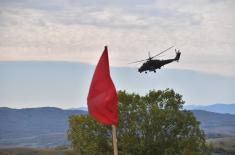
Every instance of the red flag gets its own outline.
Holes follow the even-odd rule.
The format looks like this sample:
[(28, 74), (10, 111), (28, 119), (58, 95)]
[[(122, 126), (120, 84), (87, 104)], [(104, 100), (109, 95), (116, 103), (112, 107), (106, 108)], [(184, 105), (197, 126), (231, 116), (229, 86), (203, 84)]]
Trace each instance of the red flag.
[(115, 87), (110, 76), (109, 65), (108, 54), (108, 50), (106, 45), (105, 48), (101, 57), (96, 67), (92, 80), (90, 87), (90, 88), (87, 99), (88, 109), (89, 113), (98, 121), (104, 124), (109, 125), (117, 125), (118, 120), (117, 107), (117, 95)]

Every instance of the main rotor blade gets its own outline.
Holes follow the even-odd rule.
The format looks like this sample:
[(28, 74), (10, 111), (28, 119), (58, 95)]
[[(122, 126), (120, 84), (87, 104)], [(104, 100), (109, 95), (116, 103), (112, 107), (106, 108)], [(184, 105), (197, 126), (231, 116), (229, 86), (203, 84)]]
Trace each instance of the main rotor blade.
[(155, 55), (152, 57), (150, 58), (153, 58), (160, 55), (161, 54), (169, 50), (175, 46), (172, 46), (170, 47), (165, 50), (161, 52), (156, 55)]
[(170, 47), (156, 55), (155, 55), (152, 57), (150, 57), (150, 51), (149, 54), (149, 58), (137, 61), (135, 61), (127, 64), (130, 64), (142, 62), (153, 58), (169, 50), (175, 46), (172, 46)]
[(149, 59), (145, 59), (141, 60), (128, 63), (129, 64), (137, 63), (142, 62), (147, 60)]

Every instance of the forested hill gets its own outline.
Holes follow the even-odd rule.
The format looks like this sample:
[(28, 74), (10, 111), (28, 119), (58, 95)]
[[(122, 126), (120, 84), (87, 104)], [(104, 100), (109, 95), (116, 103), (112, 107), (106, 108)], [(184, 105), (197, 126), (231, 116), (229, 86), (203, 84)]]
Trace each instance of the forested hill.
[[(87, 111), (77, 110), (63, 110), (58, 108), (46, 107), (41, 108), (16, 109), (4, 108), (0, 108), (0, 147), (16, 147), (14, 146), (23, 147), (55, 147), (53, 146), (68, 144), (67, 136), (68, 124), (68, 117), (71, 115), (76, 115), (87, 114)], [(218, 136), (235, 135), (235, 115), (225, 114), (221, 114), (199, 110), (192, 110), (197, 119), (201, 122), (201, 126), (208, 136)]]

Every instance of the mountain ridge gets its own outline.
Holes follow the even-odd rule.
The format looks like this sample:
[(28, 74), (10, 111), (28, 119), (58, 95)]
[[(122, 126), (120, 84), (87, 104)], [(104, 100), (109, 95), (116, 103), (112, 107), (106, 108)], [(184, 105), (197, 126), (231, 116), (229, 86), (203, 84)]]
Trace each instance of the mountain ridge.
[(216, 104), (204, 105), (184, 105), (184, 108), (188, 110), (203, 110), (211, 112), (214, 112), (224, 114), (228, 113), (231, 114), (235, 114), (235, 104), (233, 103), (229, 104), (217, 103)]

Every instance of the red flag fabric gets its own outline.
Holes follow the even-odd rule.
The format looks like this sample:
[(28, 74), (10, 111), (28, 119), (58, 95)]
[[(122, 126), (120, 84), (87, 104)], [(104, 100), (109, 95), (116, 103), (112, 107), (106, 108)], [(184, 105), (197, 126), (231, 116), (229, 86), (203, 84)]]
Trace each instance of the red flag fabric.
[(105, 48), (101, 57), (96, 67), (91, 83), (87, 99), (88, 109), (89, 112), (91, 116), (101, 123), (108, 125), (117, 125), (118, 119), (117, 108), (117, 104), (118, 102), (116, 90), (114, 85), (110, 76), (109, 64), (108, 55), (108, 49), (106, 45)]

